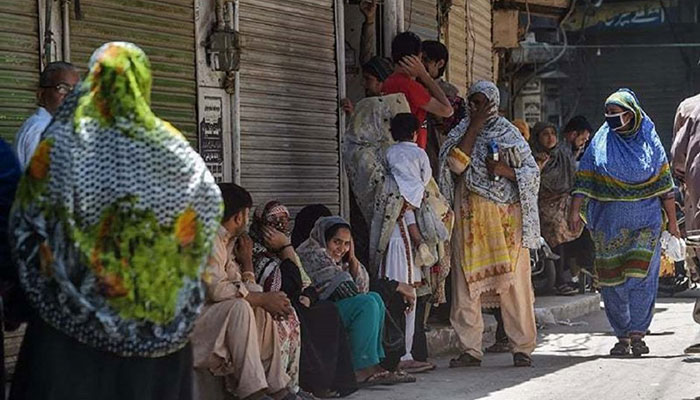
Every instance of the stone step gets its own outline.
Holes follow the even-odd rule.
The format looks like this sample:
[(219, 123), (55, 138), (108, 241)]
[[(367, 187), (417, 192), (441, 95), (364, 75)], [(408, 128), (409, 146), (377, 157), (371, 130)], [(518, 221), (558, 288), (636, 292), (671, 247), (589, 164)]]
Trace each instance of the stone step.
[[(547, 296), (537, 297), (535, 303), (535, 314), (538, 326), (573, 320), (581, 317), (600, 309), (600, 295), (596, 293), (591, 293), (582, 295), (568, 296)], [(456, 333), (451, 326), (431, 326), (431, 331), (427, 333), (427, 340), (430, 357), (438, 357), (460, 353), (460, 348)], [(492, 343), (496, 328), (496, 319), (491, 315), (484, 313), (484, 343)]]

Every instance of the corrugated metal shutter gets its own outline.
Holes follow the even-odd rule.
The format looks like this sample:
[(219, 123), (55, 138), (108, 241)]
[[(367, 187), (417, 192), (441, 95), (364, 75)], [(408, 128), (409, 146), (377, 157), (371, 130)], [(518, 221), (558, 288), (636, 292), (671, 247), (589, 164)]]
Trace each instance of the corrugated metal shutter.
[(469, 81), (473, 82), (484, 79), (489, 80), (493, 79), (492, 25), (492, 7), (491, 0), (466, 0), (466, 6), (467, 28), (467, 54), (468, 76)]
[(466, 17), (465, 0), (453, 0), (452, 6), (449, 12), (446, 39), (446, 44), (449, 50), (449, 60), (447, 74), (447, 80), (451, 83), (458, 87), (462, 95), (466, 94), (467, 84), (467, 47), (466, 24)]
[(405, 31), (411, 31), (417, 34), (424, 40), (439, 40), (439, 35), (437, 17), (437, 0), (404, 0), (404, 27)]
[(25, 119), (36, 110), (36, 94), (40, 69), (39, 48), (38, 18), (37, 1), (1, 1), (0, 6), (0, 17), (3, 21), (0, 25), (0, 136), (9, 141), (13, 140), (17, 130)]
[[(632, 89), (637, 95), (643, 108), (655, 123), (657, 131), (666, 148), (670, 148), (674, 118), (677, 107), (684, 98), (696, 94), (688, 78), (688, 69), (678, 48), (662, 48), (650, 46), (643, 51), (633, 48), (602, 49), (600, 57), (596, 55), (597, 49), (589, 50), (584, 66), (585, 74), (580, 70), (563, 69), (571, 77), (563, 82), (562, 92), (563, 111), (570, 115), (580, 90), (581, 96), (574, 113), (586, 116), (596, 130), (604, 122), (603, 107), (605, 99), (616, 90), (624, 87)], [(673, 35), (663, 30), (656, 30), (652, 32), (636, 32), (625, 36), (625, 43), (670, 43), (674, 41)], [(587, 39), (593, 43), (612, 43), (620, 37), (620, 33), (610, 33), (605, 35), (592, 36)], [(694, 69), (694, 63), (698, 58), (698, 50), (684, 49)], [(562, 63), (563, 67), (569, 67), (568, 63)]]
[(71, 61), (84, 72), (90, 56), (94, 50), (104, 43), (111, 41), (128, 41), (139, 45), (148, 55), (152, 64), (153, 74), (152, 107), (158, 116), (169, 121), (185, 134), (196, 149), (197, 142), (196, 104), (197, 100), (195, 62), (194, 0), (164, 0), (154, 1), (132, 0), (81, 0), (83, 20), (71, 19)]
[(338, 103), (333, 0), (290, 0), (284, 1), (249, 0), (240, 3), (240, 30), (242, 37), (242, 54), (240, 78), (241, 169), (241, 184), (252, 192), (256, 204), (271, 199), (279, 199), (294, 211), (303, 206), (314, 203), (323, 203), (337, 213), (340, 206), (340, 176), (338, 142)]

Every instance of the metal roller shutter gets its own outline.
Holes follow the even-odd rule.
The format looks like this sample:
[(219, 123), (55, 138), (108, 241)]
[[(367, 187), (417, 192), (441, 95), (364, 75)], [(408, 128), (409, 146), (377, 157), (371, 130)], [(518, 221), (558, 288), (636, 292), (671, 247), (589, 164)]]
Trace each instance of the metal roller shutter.
[(152, 64), (153, 74), (152, 107), (158, 116), (167, 120), (184, 133), (193, 146), (197, 149), (197, 134), (196, 105), (197, 99), (195, 63), (194, 1), (188, 0), (80, 0), (84, 19), (76, 20), (71, 14), (71, 61), (84, 72), (93, 51), (105, 42), (114, 41), (130, 41), (140, 46), (148, 55)]
[[(679, 41), (669, 28), (604, 32), (589, 35), (586, 44), (610, 44), (621, 43), (634, 45), (645, 44), (650, 46), (642, 51), (638, 48), (612, 48), (577, 50), (580, 62), (560, 62), (561, 70), (570, 77), (561, 81), (561, 96), (563, 113), (567, 118), (580, 113), (589, 119), (594, 129), (598, 129), (604, 121), (603, 110), (605, 99), (616, 90), (624, 87), (632, 89), (637, 95), (645, 112), (649, 115), (656, 125), (656, 129), (666, 149), (670, 149), (674, 119), (677, 107), (682, 100), (697, 93), (697, 80), (691, 79), (689, 72), (698, 70), (695, 63), (700, 55), (700, 49), (690, 48), (654, 47), (654, 43), (672, 43)], [(699, 32), (697, 28), (686, 32), (680, 37), (680, 42), (695, 42)]]
[(1, 1), (0, 6), (0, 14), (3, 20), (0, 26), (0, 137), (12, 142), (16, 133), (22, 122), (36, 110), (36, 93), (40, 70), (38, 13), (36, 1)]
[[(585, 115), (596, 130), (604, 122), (603, 109), (605, 98), (621, 87), (631, 88), (636, 93), (645, 111), (655, 123), (657, 131), (666, 148), (670, 149), (673, 125), (676, 109), (683, 98), (692, 94), (688, 92), (687, 70), (677, 48), (650, 48), (642, 52), (635, 48), (606, 50), (605, 57), (597, 57), (593, 54), (586, 66), (588, 69), (586, 78), (576, 74), (564, 85), (565, 89), (561, 93), (577, 93), (581, 89), (581, 98), (575, 113)], [(573, 105), (569, 100), (565, 105), (565, 109), (570, 110)], [(585, 80), (585, 87), (577, 84)]]
[(466, 0), (466, 7), (467, 31), (467, 52), (468, 78), (469, 82), (474, 82), (480, 80), (493, 80), (493, 74), (492, 29), (492, 7), (491, 0)]
[(437, 18), (437, 0), (404, 0), (404, 22), (405, 31), (411, 31), (417, 34), (424, 40), (439, 40), (439, 34)]
[(462, 95), (466, 94), (467, 84), (467, 47), (466, 24), (466, 17), (465, 0), (453, 0), (452, 6), (449, 13), (446, 37), (446, 44), (449, 50), (449, 60), (447, 72), (447, 80), (451, 83), (458, 87)]
[(334, 12), (332, 0), (289, 0), (285, 1), (250, 0), (240, 3), (240, 30), (242, 37), (242, 52), (240, 78), (241, 184), (252, 192), (256, 204), (275, 198), (289, 206), (294, 214), (300, 207), (313, 203), (323, 203), (338, 213), (340, 205), (340, 174), (338, 140), (338, 84), (336, 66)]

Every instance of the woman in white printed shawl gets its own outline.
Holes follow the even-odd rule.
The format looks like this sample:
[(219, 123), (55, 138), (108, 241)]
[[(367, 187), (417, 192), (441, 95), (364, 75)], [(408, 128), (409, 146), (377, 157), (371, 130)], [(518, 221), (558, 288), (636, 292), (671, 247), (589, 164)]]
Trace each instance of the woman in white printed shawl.
[[(539, 170), (527, 143), (515, 126), (496, 114), (499, 98), (498, 88), (492, 82), (480, 81), (469, 89), (470, 114), (450, 134), (441, 151), (441, 188), (444, 195), (452, 200), (456, 223), (452, 242), (454, 267), (451, 322), (457, 333), (463, 349), (463, 354), (449, 363), (451, 367), (479, 366), (483, 355), (482, 348), (483, 321), (481, 311), (482, 307), (501, 307), (506, 331), (513, 346), (515, 366), (529, 366), (532, 362), (530, 355), (536, 344), (536, 331), (530, 275), (528, 248), (535, 248), (540, 237), (537, 198), (539, 183)], [(489, 148), (493, 143), (500, 149), (501, 161), (495, 162), (489, 157)]]
[[(388, 251), (395, 229), (403, 218), (405, 203), (395, 179), (388, 172), (386, 157), (386, 151), (394, 142), (390, 133), (390, 121), (396, 114), (409, 112), (409, 107), (402, 93), (379, 97), (367, 98), (358, 103), (345, 138), (343, 151), (346, 171), (357, 203), (370, 227), (369, 236), (369, 267), (375, 277), (382, 279), (388, 279), (400, 282), (400, 288), (413, 290), (413, 282), (406, 281), (382, 267), (390, 263)], [(440, 195), (435, 183), (431, 178), (432, 185), (428, 185), (428, 199), (415, 213), (424, 241), (432, 253), (432, 259), (439, 262), (424, 267), (422, 275), (426, 278), (424, 284), (429, 284), (433, 289), (435, 303), (444, 302), (444, 281), (449, 271), (449, 259), (445, 242), (449, 240), (449, 230), (451, 229), (452, 215), (445, 199)], [(410, 356), (413, 339), (412, 318), (407, 318), (409, 324), (404, 333), (406, 337), (406, 356), (404, 360), (412, 366), (420, 365), (421, 370), (431, 369), (432, 365), (424, 360), (413, 361)], [(392, 252), (393, 256), (405, 256), (406, 270), (413, 270), (414, 256), (410, 248), (411, 244), (407, 240), (405, 252)], [(416, 334), (423, 334), (418, 329)], [(406, 273), (407, 278), (412, 274)]]

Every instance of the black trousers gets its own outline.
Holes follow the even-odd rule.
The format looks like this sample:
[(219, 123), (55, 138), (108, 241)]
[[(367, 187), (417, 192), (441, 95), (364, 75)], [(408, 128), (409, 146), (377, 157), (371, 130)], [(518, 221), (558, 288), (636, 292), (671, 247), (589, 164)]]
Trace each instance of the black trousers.
[(415, 322), (416, 324), (413, 339), (412, 351), (411, 352), (413, 359), (417, 361), (426, 362), (428, 357), (427, 340), (425, 330), (425, 315), (428, 303), (432, 299), (430, 295), (418, 297), (416, 304), (416, 315)]
[(405, 327), (406, 323), (405, 312), (407, 306), (402, 296), (398, 293), (394, 292), (386, 303), (387, 313), (385, 320), (385, 329), (383, 342), (385, 353), (385, 359), (381, 361), (381, 366), (388, 371), (393, 371), (397, 370), (400, 360), (405, 354)]

